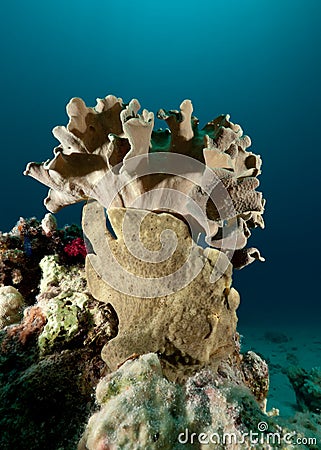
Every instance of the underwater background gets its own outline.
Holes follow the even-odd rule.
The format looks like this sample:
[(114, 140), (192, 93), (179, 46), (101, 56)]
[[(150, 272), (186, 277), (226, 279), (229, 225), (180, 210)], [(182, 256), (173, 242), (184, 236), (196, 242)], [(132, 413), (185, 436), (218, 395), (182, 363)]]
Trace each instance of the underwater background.
[[(321, 306), (319, 290), (321, 242), (320, 233), (320, 195), (321, 37), (320, 24), (321, 4), (319, 0), (289, 0), (171, 1), (154, 2), (138, 0), (121, 2), (109, 0), (28, 2), (13, 0), (2, 4), (0, 33), (1, 59), (1, 169), (0, 186), (2, 197), (0, 229), (8, 232), (21, 216), (42, 218), (46, 211), (42, 203), (48, 189), (21, 174), (27, 162), (51, 158), (53, 148), (57, 143), (51, 133), (53, 126), (67, 124), (65, 106), (71, 97), (82, 97), (88, 105), (94, 106), (96, 98), (112, 94), (122, 97), (125, 102), (137, 97), (143, 107), (155, 112), (160, 108), (176, 109), (184, 98), (191, 99), (201, 127), (221, 113), (230, 113), (232, 122), (239, 124), (252, 140), (251, 150), (263, 157), (261, 189), (267, 201), (265, 219), (267, 229), (254, 232), (249, 244), (259, 248), (267, 261), (263, 264), (257, 262), (234, 275), (234, 283), (242, 297), (238, 314), (241, 325), (274, 325), (282, 330), (291, 324), (302, 331), (320, 325)], [(58, 225), (80, 221), (81, 206), (77, 205), (57, 213)]]

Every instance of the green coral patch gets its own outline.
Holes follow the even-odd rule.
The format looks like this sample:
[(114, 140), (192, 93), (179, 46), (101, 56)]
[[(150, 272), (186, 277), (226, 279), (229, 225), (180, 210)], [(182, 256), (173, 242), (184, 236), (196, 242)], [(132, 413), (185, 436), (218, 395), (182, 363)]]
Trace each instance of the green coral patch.
[(46, 352), (52, 349), (55, 343), (60, 342), (69, 342), (79, 330), (79, 320), (85, 304), (88, 299), (87, 295), (82, 293), (72, 292), (74, 293), (63, 293), (52, 299), (48, 303), (46, 310), (47, 322), (43, 330), (38, 339), (39, 346), (42, 352)]

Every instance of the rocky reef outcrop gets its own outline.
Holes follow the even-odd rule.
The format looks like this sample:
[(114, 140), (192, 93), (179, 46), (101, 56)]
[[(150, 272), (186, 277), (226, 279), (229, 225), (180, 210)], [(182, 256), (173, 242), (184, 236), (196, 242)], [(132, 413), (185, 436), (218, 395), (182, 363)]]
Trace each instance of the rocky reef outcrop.
[(258, 250), (247, 246), (251, 228), (263, 227), (264, 199), (258, 189), (261, 158), (248, 150), (251, 142), (238, 125), (232, 123), (228, 115), (221, 115), (200, 129), (190, 100), (182, 101), (179, 110), (158, 110), (157, 117), (165, 121), (170, 129), (153, 131), (154, 114), (146, 110), (139, 114), (140, 104), (135, 99), (126, 104), (119, 98), (108, 96), (89, 109), (81, 99), (72, 99), (67, 106), (68, 127), (57, 127), (52, 131), (60, 143), (54, 150), (54, 158), (42, 163), (28, 163), (25, 173), (51, 188), (44, 204), (51, 213), (79, 201), (85, 201), (82, 224), (83, 237), (78, 227), (59, 229), (53, 215), (48, 213), (42, 221), (21, 218), (13, 230), (0, 236), (0, 306), (1, 310), (0, 353), (0, 446), (4, 449), (18, 448), (80, 450), (209, 448), (252, 449), (256, 438), (263, 448), (294, 448), (286, 439), (300, 437), (291, 424), (282, 422), (274, 410), (266, 412), (269, 378), (267, 363), (253, 351), (241, 352), (236, 312), (240, 296), (232, 285), (232, 268), (242, 268), (255, 260), (263, 260)]
[[(253, 351), (243, 352), (236, 332), (232, 353), (229, 357), (220, 361), (216, 367), (191, 367), (191, 373), (184, 372), (184, 379), (173, 381), (166, 376), (170, 359), (164, 365), (164, 356), (159, 352), (132, 356), (112, 372), (101, 357), (102, 349), (118, 335), (118, 319), (111, 304), (94, 300), (88, 287), (83, 257), (67, 255), (62, 244), (55, 253), (50, 254), (57, 236), (53, 235), (37, 243), (37, 236), (31, 239), (31, 248), (37, 248), (43, 256), (38, 263), (40, 275), (33, 303), (24, 301), (12, 324), (4, 323), (0, 333), (0, 447), (5, 450), (16, 448), (64, 450), (85, 449), (101, 449), (120, 448), (129, 449), (238, 448), (241, 444), (235, 444), (235, 439), (243, 441), (242, 448), (253, 448), (249, 433), (259, 433), (268, 448), (296, 448), (285, 442), (295, 442), (299, 438), (319, 438), (320, 421), (318, 412), (309, 411), (309, 401), (303, 411), (287, 420), (265, 411), (269, 385), (268, 368), (264, 360)], [(21, 241), (16, 239), (14, 232), (1, 237), (12, 246), (15, 241), (20, 247)], [(269, 432), (280, 437), (280, 441), (268, 446)], [(302, 393), (305, 397), (309, 385), (308, 372), (304, 372), (307, 383)], [(17, 289), (6, 285), (1, 290), (17, 293)], [(21, 261), (12, 261), (11, 271), (15, 270)], [(179, 362), (173, 358), (172, 365), (179, 372)], [(310, 444), (300, 448), (318, 449), (317, 445)], [(299, 393), (302, 377), (297, 379), (297, 390)], [(29, 280), (28, 265), (23, 275)], [(259, 432), (258, 424), (262, 427), (267, 427), (266, 431)], [(36, 263), (29, 265), (33, 272)], [(317, 382), (312, 390), (317, 393)]]

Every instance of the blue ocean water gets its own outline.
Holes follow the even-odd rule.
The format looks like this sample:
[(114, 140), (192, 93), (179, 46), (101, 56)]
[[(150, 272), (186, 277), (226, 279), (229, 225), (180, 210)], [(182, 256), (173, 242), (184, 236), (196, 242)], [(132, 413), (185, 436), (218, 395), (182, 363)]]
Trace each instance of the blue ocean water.
[[(241, 293), (240, 321), (270, 324), (295, 323), (302, 328), (320, 324), (321, 307), (318, 283), (320, 276), (320, 175), (321, 53), (321, 34), (319, 22), (321, 3), (317, 0), (233, 0), (225, 2), (215, 0), (150, 2), (145, 0), (130, 1), (96, 0), (89, 2), (78, 0), (48, 2), (12, 0), (1, 5), (1, 50), (1, 152), (2, 158), (0, 183), (2, 195), (0, 230), (10, 230), (20, 216), (44, 216), (45, 209), (42, 203), (47, 191), (45, 187), (22, 175), (26, 162), (49, 159), (56, 142), (51, 133), (53, 127), (68, 122), (64, 107), (71, 97), (81, 96), (88, 105), (94, 105), (96, 98), (112, 93), (127, 102), (135, 96), (149, 110), (156, 111), (160, 108), (176, 109), (184, 98), (190, 98), (201, 125), (222, 113), (229, 113), (233, 122), (239, 123), (252, 140), (254, 152), (261, 154), (263, 161), (261, 188), (267, 201), (265, 217), (266, 230), (253, 233), (250, 244), (260, 248), (267, 261), (263, 264), (257, 263), (235, 274), (235, 285)], [(60, 225), (80, 220), (81, 206), (73, 206), (59, 213), (57, 217)]]

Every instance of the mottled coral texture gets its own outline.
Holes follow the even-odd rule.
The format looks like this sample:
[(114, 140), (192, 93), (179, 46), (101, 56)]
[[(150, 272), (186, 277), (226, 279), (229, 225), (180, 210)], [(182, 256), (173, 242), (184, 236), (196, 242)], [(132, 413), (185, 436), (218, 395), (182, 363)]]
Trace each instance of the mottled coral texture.
[[(113, 238), (107, 231), (98, 234), (97, 238), (93, 234), (98, 230), (93, 227), (91, 235), (94, 248), (101, 256), (90, 254), (86, 260), (86, 270), (89, 288), (94, 297), (112, 305), (117, 312), (119, 323), (118, 336), (105, 345), (102, 354), (103, 358), (112, 370), (133, 353), (159, 352), (162, 356), (166, 375), (171, 379), (179, 376), (191, 367), (198, 367), (205, 364), (216, 366), (220, 360), (228, 355), (234, 350), (235, 344), (234, 338), (237, 320), (235, 311), (239, 304), (239, 294), (231, 286), (232, 265), (226, 261), (227, 267), (224, 274), (214, 283), (209, 282), (211, 274), (221, 257), (227, 259), (225, 255), (215, 249), (203, 249), (193, 243), (187, 225), (182, 221), (167, 213), (158, 214), (150, 213), (141, 224), (141, 232), (143, 243), (153, 251), (158, 245), (158, 237), (165, 228), (174, 230), (178, 237), (178, 242), (173, 256), (162, 263), (152, 265), (133, 256), (125, 244), (122, 229), (123, 220), (126, 213), (125, 208), (110, 208), (110, 217), (117, 239)], [(116, 261), (122, 261), (124, 267), (136, 276), (142, 285), (147, 276), (152, 279), (145, 289), (141, 286), (142, 297), (137, 297), (126, 293), (126, 280), (122, 280), (121, 290), (113, 288), (108, 282), (108, 277), (117, 276), (117, 269), (103, 259), (103, 255), (107, 254), (107, 245), (109, 245)], [(159, 278), (161, 287), (165, 282), (163, 276), (167, 273), (175, 273), (188, 257), (190, 262), (189, 268), (179, 278), (174, 279), (174, 283), (184, 282), (182, 289), (175, 289), (166, 295), (152, 295)], [(129, 210), (131, 224), (138, 220), (143, 214), (141, 210)], [(102, 209), (89, 204), (91, 211), (88, 220), (99, 213), (103, 215)], [(202, 269), (191, 281), (190, 276), (191, 269), (198, 266)], [(94, 269), (97, 259), (101, 268)], [(85, 222), (83, 229), (87, 230), (88, 226)]]
[(7, 325), (14, 323), (18, 323), (21, 319), (22, 315), (22, 311), (24, 304), (24, 300), (18, 290), (11, 286), (2, 286), (0, 289), (0, 329)]
[[(282, 437), (288, 430), (279, 427), (274, 418), (267, 417), (259, 408), (246, 384), (238, 383), (234, 380), (242, 377), (242, 368), (230, 367), (231, 377), (224, 379), (209, 370), (204, 369), (188, 379), (184, 385), (173, 383), (164, 378), (159, 360), (155, 354), (147, 354), (137, 359), (127, 361), (116, 371), (100, 380), (96, 390), (96, 396), (100, 409), (90, 418), (85, 432), (78, 446), (78, 450), (99, 450), (118, 449), (139, 450), (143, 449), (156, 450), (210, 449), (233, 450), (241, 449), (249, 450), (254, 448), (249, 438), (249, 431), (257, 432), (257, 424), (263, 420), (268, 424), (268, 432), (278, 431)], [(259, 448), (271, 449), (286, 448), (282, 446), (263, 446)], [(264, 362), (256, 355), (256, 363), (264, 367)], [(248, 370), (255, 371), (254, 367), (248, 360)], [(202, 436), (203, 445), (199, 442), (198, 436)], [(224, 434), (233, 438), (224, 440)], [(209, 436), (213, 436), (212, 442)]]

